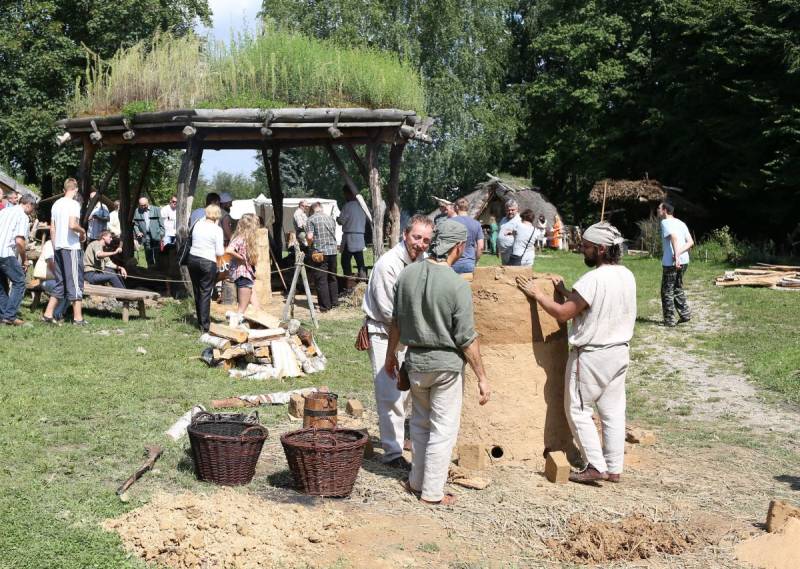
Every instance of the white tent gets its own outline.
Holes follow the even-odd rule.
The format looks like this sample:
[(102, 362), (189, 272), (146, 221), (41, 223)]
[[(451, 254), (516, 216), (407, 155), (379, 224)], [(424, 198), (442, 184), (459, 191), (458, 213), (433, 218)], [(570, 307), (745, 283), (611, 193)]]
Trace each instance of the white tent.
[[(261, 194), (254, 199), (233, 200), (230, 214), (233, 219), (240, 219), (245, 213), (252, 213), (260, 216), (263, 222), (271, 231), (274, 216), (271, 199)], [(304, 198), (283, 198), (283, 234), (294, 232), (293, 215), (302, 200), (312, 203), (319, 202), (322, 206), (323, 212), (337, 219), (340, 213), (336, 200), (310, 197)], [(341, 243), (342, 235), (341, 225), (336, 224), (336, 235), (337, 243)]]

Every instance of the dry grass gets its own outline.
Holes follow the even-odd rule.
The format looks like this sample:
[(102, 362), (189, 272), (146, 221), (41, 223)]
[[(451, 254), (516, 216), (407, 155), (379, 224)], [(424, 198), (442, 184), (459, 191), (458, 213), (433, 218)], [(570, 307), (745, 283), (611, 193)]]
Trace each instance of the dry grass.
[(99, 115), (185, 108), (227, 108), (242, 107), (265, 108), (280, 106), (364, 106), (370, 108), (391, 107), (424, 111), (425, 95), (419, 74), (409, 65), (392, 54), (369, 49), (336, 47), (324, 41), (289, 32), (266, 30), (254, 34), (244, 33), (228, 45), (211, 43), (194, 35), (179, 37), (163, 34), (120, 51), (107, 62), (92, 53), (88, 54), (86, 76), (78, 82), (70, 109), (72, 116)]

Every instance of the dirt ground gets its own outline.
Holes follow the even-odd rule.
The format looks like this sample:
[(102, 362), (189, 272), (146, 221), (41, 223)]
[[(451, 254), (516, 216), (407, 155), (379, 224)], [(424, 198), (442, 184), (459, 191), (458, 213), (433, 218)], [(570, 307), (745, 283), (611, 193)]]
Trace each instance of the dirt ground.
[[(659, 346), (658, 350), (634, 348), (634, 362), (628, 382), (644, 386), (665, 369), (681, 377), (686, 387), (667, 401), (668, 408), (691, 403), (691, 413), (675, 416), (665, 428), (654, 429), (659, 440), (654, 446), (626, 445), (626, 464), (621, 483), (552, 485), (543, 477), (543, 460), (493, 467), (478, 474), (492, 483), (480, 491), (450, 485), (459, 502), (453, 507), (425, 507), (400, 487), (402, 473), (382, 466), (379, 448), (374, 457), (365, 461), (351, 497), (342, 500), (310, 498), (295, 493), (280, 445), (278, 433), (298, 427), (289, 418), (274, 430), (265, 445), (254, 482), (243, 490), (208, 490), (216, 503), (233, 504), (233, 510), (247, 511), (257, 530), (276, 545), (275, 552), (255, 544), (244, 546), (234, 559), (215, 552), (212, 543), (196, 537), (189, 555), (176, 557), (170, 553), (185, 546), (175, 540), (175, 527), (157, 523), (175, 513), (174, 502), (202, 497), (159, 498), (127, 515), (133, 518), (108, 521), (106, 526), (122, 533), (127, 547), (136, 554), (171, 567), (334, 567), (344, 569), (415, 567), (475, 568), (482, 567), (545, 567), (746, 568), (752, 566), (736, 560), (734, 546), (764, 533), (762, 526), (770, 499), (800, 502), (800, 472), (796, 472), (800, 415), (793, 409), (776, 409), (759, 398), (729, 358), (699, 358), (687, 354), (679, 333), (691, 338), (691, 331), (724, 324), (724, 317), (707, 302), (695, 302), (696, 315), (687, 328), (670, 329), (647, 325), (636, 346)], [(748, 426), (751, 444), (727, 444), (712, 433), (707, 440), (687, 442), (680, 435), (721, 420), (738, 422)], [(369, 409), (361, 420), (343, 419), (345, 426), (367, 426), (376, 444), (377, 418)], [(152, 520), (147, 545), (143, 541), (139, 515)], [(765, 452), (755, 441), (765, 441), (786, 453)], [(230, 544), (232, 535), (221, 533), (212, 539)], [(241, 535), (231, 516), (231, 530)], [(182, 537), (191, 540), (191, 530)]]

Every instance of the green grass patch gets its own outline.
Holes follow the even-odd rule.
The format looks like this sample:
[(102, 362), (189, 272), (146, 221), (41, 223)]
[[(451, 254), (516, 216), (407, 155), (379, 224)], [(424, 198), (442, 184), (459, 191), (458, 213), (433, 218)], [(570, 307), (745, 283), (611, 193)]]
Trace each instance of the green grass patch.
[(86, 75), (78, 80), (69, 112), (74, 116), (115, 114), (121, 112), (130, 118), (137, 112), (182, 108), (275, 108), (280, 106), (398, 108), (424, 112), (426, 100), (423, 85), (418, 72), (407, 62), (388, 52), (365, 48), (348, 48), (293, 32), (266, 29), (255, 34), (243, 33), (226, 45), (211, 42), (193, 35), (178, 37), (164, 34), (119, 51), (107, 62), (90, 52)]

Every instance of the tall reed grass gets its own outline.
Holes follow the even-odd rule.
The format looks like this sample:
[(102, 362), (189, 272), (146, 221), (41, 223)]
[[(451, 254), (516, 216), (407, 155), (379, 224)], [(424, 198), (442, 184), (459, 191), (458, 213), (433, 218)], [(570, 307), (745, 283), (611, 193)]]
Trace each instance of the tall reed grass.
[(253, 34), (242, 34), (228, 45), (214, 44), (193, 35), (178, 37), (164, 34), (120, 51), (107, 62), (90, 53), (87, 59), (87, 71), (77, 86), (70, 111), (73, 116), (100, 115), (177, 108), (212, 108), (298, 106), (321, 107), (363, 106), (370, 108), (394, 107), (425, 112), (425, 92), (419, 74), (410, 65), (391, 53), (361, 48), (341, 48), (324, 41), (289, 32), (267, 30)]

